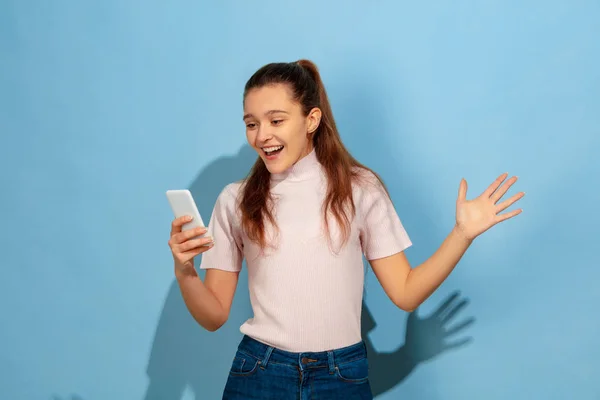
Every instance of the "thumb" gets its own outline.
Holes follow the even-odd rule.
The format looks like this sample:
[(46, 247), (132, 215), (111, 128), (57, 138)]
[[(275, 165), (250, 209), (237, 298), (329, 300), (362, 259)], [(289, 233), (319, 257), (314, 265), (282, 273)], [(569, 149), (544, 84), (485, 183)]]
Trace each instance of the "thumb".
[(463, 177), (460, 182), (459, 189), (458, 197), (458, 201), (465, 201), (468, 187), (466, 180)]

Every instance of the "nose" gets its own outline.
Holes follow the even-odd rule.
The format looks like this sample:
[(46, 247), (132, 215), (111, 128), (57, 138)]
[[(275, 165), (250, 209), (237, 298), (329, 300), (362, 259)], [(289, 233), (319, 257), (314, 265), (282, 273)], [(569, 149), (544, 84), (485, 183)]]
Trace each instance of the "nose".
[(273, 137), (272, 133), (269, 127), (267, 126), (262, 125), (258, 128), (256, 138), (256, 143), (259, 147), (263, 145), (270, 139)]

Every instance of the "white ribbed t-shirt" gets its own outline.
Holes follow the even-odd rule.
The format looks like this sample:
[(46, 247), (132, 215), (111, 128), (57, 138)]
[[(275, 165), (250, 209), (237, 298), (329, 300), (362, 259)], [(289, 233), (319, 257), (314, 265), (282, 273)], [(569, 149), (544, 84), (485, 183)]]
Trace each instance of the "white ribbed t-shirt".
[(345, 347), (361, 341), (361, 312), (364, 278), (363, 253), (368, 260), (389, 256), (409, 248), (411, 242), (392, 203), (383, 188), (369, 171), (362, 172), (365, 182), (353, 184), (353, 197), (357, 212), (351, 224), (351, 234), (345, 245), (341, 246), (341, 231), (334, 219), (329, 219), (330, 241), (323, 222), (322, 206), (327, 188), (326, 177), (314, 150), (283, 173), (271, 175), (271, 192), (275, 200), (273, 212), (277, 223), (276, 230), (267, 224), (266, 232), (270, 246), (262, 251), (258, 245), (250, 240), (242, 229), (238, 203), (241, 183), (232, 183), (226, 186), (217, 199), (209, 225), (209, 232), (214, 238), (215, 246), (202, 255), (201, 269), (215, 268), (230, 271), (239, 271), (246, 260), (250, 298), (254, 316), (248, 319), (239, 329), (242, 333), (273, 347), (293, 352), (322, 351)]

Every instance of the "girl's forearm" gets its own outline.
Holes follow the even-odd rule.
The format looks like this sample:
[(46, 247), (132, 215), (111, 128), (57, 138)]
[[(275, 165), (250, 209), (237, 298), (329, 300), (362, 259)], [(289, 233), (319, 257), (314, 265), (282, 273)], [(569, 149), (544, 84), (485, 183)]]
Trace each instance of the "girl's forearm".
[(405, 290), (406, 296), (410, 309), (414, 310), (421, 304), (437, 289), (453, 270), (460, 260), (472, 242), (472, 240), (465, 238), (456, 226), (445, 239), (433, 255), (424, 262), (410, 271), (406, 279)]
[(209, 331), (215, 331), (221, 327), (226, 321), (226, 317), (222, 307), (215, 295), (204, 284), (198, 275), (195, 270), (183, 272), (176, 271), (176, 278), (184, 301), (189, 311), (195, 320), (203, 327)]

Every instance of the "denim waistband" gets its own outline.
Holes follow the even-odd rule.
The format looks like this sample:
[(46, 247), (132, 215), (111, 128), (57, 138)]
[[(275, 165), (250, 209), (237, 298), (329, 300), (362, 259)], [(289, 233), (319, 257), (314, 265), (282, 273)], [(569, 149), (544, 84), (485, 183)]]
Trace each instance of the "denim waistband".
[(357, 343), (346, 347), (318, 352), (290, 352), (273, 347), (258, 341), (246, 335), (244, 335), (237, 349), (261, 361), (262, 368), (267, 366), (269, 362), (297, 367), (301, 369), (320, 368), (327, 367), (332, 372), (337, 365), (367, 357), (366, 347), (363, 341)]

